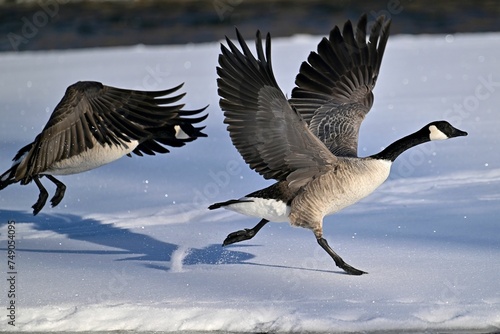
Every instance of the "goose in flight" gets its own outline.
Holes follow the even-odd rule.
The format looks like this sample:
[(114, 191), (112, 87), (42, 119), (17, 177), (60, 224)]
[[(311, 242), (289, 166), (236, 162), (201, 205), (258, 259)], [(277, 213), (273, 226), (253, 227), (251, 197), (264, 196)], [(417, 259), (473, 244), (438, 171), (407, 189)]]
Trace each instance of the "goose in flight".
[(306, 62), (302, 63), (289, 101), (276, 83), (271, 64), (271, 37), (267, 34), (265, 50), (259, 32), (256, 37), (256, 59), (238, 31), (236, 31), (241, 50), (226, 37), (227, 47), (222, 44), (218, 69), (218, 92), (221, 98), (220, 103), (232, 142), (247, 164), (266, 179), (273, 179), (277, 182), (268, 187), (254, 192), (241, 198), (213, 204), (208, 209), (224, 208), (261, 219), (255, 227), (230, 233), (224, 241), (223, 246), (250, 239), (269, 221), (285, 222), (312, 230), (318, 243), (333, 259), (336, 265), (348, 274), (359, 275), (366, 273), (347, 264), (329, 245), (323, 237), (323, 218), (353, 204), (371, 193), (385, 181), (389, 175), (392, 162), (407, 149), (431, 140), (439, 140), (468, 135), (465, 131), (458, 130), (445, 121), (433, 121), (419, 130), (395, 142), (379, 153), (366, 157), (358, 157), (357, 150), (360, 125), (373, 104), (373, 89), (376, 82), (389, 34), (390, 21), (381, 16), (373, 24), (367, 41), (367, 17), (363, 14), (354, 30), (350, 20), (344, 24), (342, 31), (337, 26), (319, 44), (316, 52), (311, 52)]
[(54, 208), (64, 197), (66, 186), (53, 176), (81, 173), (104, 165), (132, 153), (140, 156), (144, 154), (169, 153), (168, 149), (163, 146), (179, 147), (199, 137), (207, 137), (201, 130), (205, 127), (195, 127), (194, 125), (203, 121), (208, 115), (198, 116), (205, 108), (194, 110), (183, 110), (183, 104), (176, 104), (186, 93), (174, 94), (181, 88), (182, 84), (170, 89), (159, 91), (141, 91), (122, 89), (103, 85), (98, 82), (82, 81), (68, 87), (65, 94), (53, 112), (44, 128), (34, 141), (20, 149), (13, 159), (13, 164), (0, 178), (0, 190), (15, 182), (24, 185), (34, 181), (40, 192), (37, 202), (32, 206), (34, 216), (44, 207), (49, 194), (39, 180), (44, 176), (55, 184), (57, 188), (50, 202)]

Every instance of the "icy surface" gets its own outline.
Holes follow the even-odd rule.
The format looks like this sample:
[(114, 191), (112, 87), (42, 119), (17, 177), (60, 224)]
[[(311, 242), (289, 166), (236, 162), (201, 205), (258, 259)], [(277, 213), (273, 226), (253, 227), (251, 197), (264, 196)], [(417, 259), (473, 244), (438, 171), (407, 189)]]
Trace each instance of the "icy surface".
[[(218, 104), (215, 69), (219, 47), (216, 43), (168, 47), (142, 47), (48, 52), (0, 53), (0, 101), (2, 120), (0, 124), (0, 152), (2, 173), (18, 149), (35, 138), (69, 85), (80, 80), (93, 80), (120, 87), (144, 89), (166, 89), (185, 81), (186, 107), (195, 109), (210, 103), (206, 132), (210, 135), (163, 156), (125, 158), (96, 170), (60, 178), (69, 187), (61, 204), (53, 210), (48, 204), (37, 217), (32, 217), (30, 207), (39, 196), (35, 185), (8, 187), (0, 192), (1, 315), (0, 330), (14, 330), (8, 323), (7, 241), (8, 221), (15, 220), (16, 256), (16, 329), (27, 331), (91, 331), (124, 330), (147, 331), (236, 331), (245, 332), (292, 331), (358, 332), (395, 330), (434, 331), (498, 330), (500, 326), (500, 156), (498, 145), (500, 138), (500, 34), (443, 36), (391, 36), (375, 92), (375, 106), (361, 127), (359, 155), (371, 155), (392, 142), (434, 120), (446, 119), (459, 128), (469, 132), (469, 136), (442, 142), (424, 144), (403, 154), (394, 165), (390, 179), (368, 198), (324, 221), (325, 238), (348, 263), (370, 273), (360, 277), (346, 276), (318, 246), (311, 231), (289, 227), (286, 223), (267, 224), (253, 240), (224, 248), (220, 245), (228, 233), (257, 224), (257, 220), (224, 211), (209, 211), (205, 208), (213, 202), (239, 197), (271, 184), (248, 168), (230, 142)], [(282, 89), (289, 95), (300, 64), (319, 41), (319, 37), (301, 36), (273, 41), (273, 66)], [(49, 182), (45, 182), (51, 195), (55, 189)]]

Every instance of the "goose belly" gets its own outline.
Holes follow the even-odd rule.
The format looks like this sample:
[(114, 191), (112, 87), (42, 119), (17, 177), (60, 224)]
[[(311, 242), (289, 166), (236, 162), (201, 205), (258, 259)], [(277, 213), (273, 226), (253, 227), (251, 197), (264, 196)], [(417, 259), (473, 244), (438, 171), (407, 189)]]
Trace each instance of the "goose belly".
[(332, 196), (329, 207), (327, 205), (326, 215), (332, 214), (341, 210), (355, 203), (371, 194), (373, 192), (388, 178), (392, 164), (390, 161), (382, 160), (364, 160), (362, 165), (354, 169), (356, 173), (350, 177), (346, 177), (342, 179), (343, 181), (339, 182), (337, 187), (335, 187), (330, 195)]
[(125, 143), (126, 146), (106, 145), (95, 144), (93, 148), (87, 150), (79, 154), (63, 160), (54, 163), (44, 173), (55, 175), (66, 175), (80, 173), (99, 167), (114, 161), (133, 151), (138, 145), (138, 141), (132, 141), (129, 143)]
[(274, 222), (289, 222), (290, 207), (284, 202), (279, 200), (259, 198), (257, 197), (242, 197), (238, 203), (234, 203), (224, 207), (226, 209), (240, 213), (247, 216), (262, 218)]

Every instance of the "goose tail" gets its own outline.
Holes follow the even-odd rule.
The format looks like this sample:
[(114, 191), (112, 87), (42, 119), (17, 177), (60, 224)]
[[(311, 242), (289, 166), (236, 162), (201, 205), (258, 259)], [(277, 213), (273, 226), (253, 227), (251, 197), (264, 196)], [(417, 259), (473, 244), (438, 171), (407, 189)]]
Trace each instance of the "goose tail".
[(17, 169), (18, 165), (19, 166), (18, 162), (17, 164), (15, 164), (4, 173), (0, 176), (0, 190), (4, 189), (5, 188), (11, 184), (18, 182), (15, 177)]
[(233, 200), (227, 200), (229, 201), (215, 203), (209, 206), (208, 209), (211, 210), (222, 208), (230, 205), (238, 203), (246, 202), (248, 201), (244, 201), (236, 199), (231, 199)]
[[(0, 190), (4, 189), (11, 184), (16, 183), (22, 180), (22, 176), (26, 173), (22, 170), (18, 170), (20, 165), (28, 154), (32, 147), (33, 143), (31, 143), (20, 149), (16, 155), (13, 159), (13, 163), (11, 167), (5, 172), (0, 176)], [(26, 184), (28, 182), (26, 178), (21, 184)]]

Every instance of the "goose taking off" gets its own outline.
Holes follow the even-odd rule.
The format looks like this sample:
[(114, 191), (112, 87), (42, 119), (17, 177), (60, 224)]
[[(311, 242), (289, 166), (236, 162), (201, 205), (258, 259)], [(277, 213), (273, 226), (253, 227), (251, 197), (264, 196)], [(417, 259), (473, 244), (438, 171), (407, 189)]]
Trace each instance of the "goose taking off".
[(392, 162), (405, 150), (428, 141), (468, 135), (445, 121), (432, 122), (416, 132), (395, 142), (379, 153), (368, 157), (360, 158), (357, 153), (359, 127), (373, 104), (372, 91), (376, 81), (389, 34), (390, 21), (381, 16), (374, 23), (367, 43), (367, 17), (363, 14), (354, 30), (350, 21), (345, 22), (342, 32), (336, 26), (319, 44), (316, 52), (312, 52), (300, 68), (290, 100), (286, 98), (276, 82), (271, 65), (271, 37), (267, 34), (265, 51), (262, 45), (261, 34), (257, 32), (256, 42), (257, 60), (253, 55), (240, 34), (236, 31), (241, 51), (226, 37), (228, 47), (222, 45), (218, 69), (218, 92), (221, 98), (220, 103), (232, 142), (249, 166), (267, 179), (276, 179), (276, 183), (241, 198), (211, 205), (209, 209), (223, 208), (262, 219), (255, 227), (234, 232), (228, 235), (222, 245), (227, 245), (252, 238), (268, 221), (285, 222), (312, 230), (319, 244), (333, 259), (338, 267), (350, 274), (359, 275), (366, 273), (351, 266), (335, 253), (323, 237), (322, 226), (324, 217), (351, 205), (370, 194), (387, 179)]
[(52, 175), (76, 174), (96, 168), (132, 153), (142, 156), (143, 154), (152, 155), (170, 152), (162, 145), (179, 147), (199, 137), (207, 137), (201, 130), (205, 127), (193, 127), (208, 116), (190, 117), (201, 113), (207, 107), (196, 110), (183, 110), (183, 104), (176, 104), (186, 93), (174, 95), (183, 85), (161, 91), (134, 91), (106, 86), (98, 82), (77, 82), (67, 88), (65, 95), (56, 107), (42, 131), (33, 142), (20, 149), (14, 158), (12, 167), (0, 176), (0, 190), (11, 184), (19, 182), (24, 186), (34, 180), (40, 191), (38, 201), (32, 206), (34, 216), (43, 208), (49, 195), (39, 179), (45, 176), (57, 186), (56, 191), (50, 202), (54, 208), (64, 197), (66, 186)]

